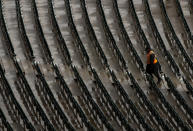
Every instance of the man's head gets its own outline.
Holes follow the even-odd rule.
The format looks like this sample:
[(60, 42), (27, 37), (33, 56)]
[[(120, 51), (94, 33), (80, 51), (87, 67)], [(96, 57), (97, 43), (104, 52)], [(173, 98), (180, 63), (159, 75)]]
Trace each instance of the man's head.
[(151, 51), (151, 48), (150, 47), (146, 47), (145, 50), (147, 54), (149, 51)]

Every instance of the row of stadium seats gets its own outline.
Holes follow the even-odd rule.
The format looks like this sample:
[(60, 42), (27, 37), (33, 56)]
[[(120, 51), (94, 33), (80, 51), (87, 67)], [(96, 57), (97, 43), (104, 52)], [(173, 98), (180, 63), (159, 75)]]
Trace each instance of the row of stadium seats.
[(69, 0), (67, 0), (66, 2), (65, 0), (65, 5), (68, 18), (68, 23), (72, 31), (72, 35), (75, 40), (78, 47), (81, 51), (84, 62), (89, 65), (90, 61), (89, 57), (83, 44), (82, 41), (81, 41), (79, 36), (75, 25), (72, 17), (70, 5)]
[(97, 6), (99, 10), (100, 15), (103, 22), (103, 27), (105, 31), (105, 33), (108, 43), (112, 44), (111, 45), (111, 47), (116, 57), (118, 58), (119, 64), (123, 69), (126, 69), (127, 68), (126, 63), (122, 55), (121, 54), (120, 50), (118, 48), (111, 32), (107, 24), (107, 23), (104, 13), (103, 8), (102, 10), (101, 0), (98, 0), (97, 2)]
[(187, 35), (189, 40), (188, 39), (190, 46), (191, 47), (193, 40), (193, 36), (188, 25), (183, 13), (179, 0), (174, 1), (176, 2), (177, 8), (178, 13), (182, 21), (184, 27), (187, 34), (185, 35)]
[(38, 35), (41, 42), (41, 46), (44, 52), (43, 52), (46, 57), (44, 58), (47, 60), (44, 60), (48, 63), (49, 63), (53, 62), (52, 55), (49, 49), (46, 39), (45, 39), (41, 24), (40, 23), (38, 12), (36, 4), (36, 1), (34, 0), (32, 1), (32, 5), (34, 16), (35, 21), (36, 25), (37, 32), (39, 33)]
[(170, 129), (163, 119), (161, 117), (153, 105), (148, 99), (143, 91), (139, 86), (132, 74), (128, 73), (129, 76), (133, 85), (133, 86), (137, 92), (137, 96), (140, 97), (147, 107), (151, 113), (155, 118), (163, 129), (166, 130), (170, 130)]
[(133, 130), (129, 124), (126, 120), (122, 113), (121, 113), (113, 101), (111, 97), (104, 86), (99, 77), (94, 69), (92, 69), (93, 76), (95, 80), (95, 84), (97, 85), (97, 89), (98, 87), (100, 91), (99, 93), (102, 93), (101, 99), (106, 99), (106, 100), (108, 103), (109, 108), (113, 111), (115, 116), (116, 116), (116, 118), (119, 122), (121, 124), (124, 126), (124, 129), (129, 130)]
[(179, 116), (171, 105), (166, 99), (162, 93), (159, 88), (156, 87), (156, 85), (152, 79), (152, 77), (148, 76), (149, 81), (151, 86), (151, 89), (152, 87), (158, 96), (160, 100), (163, 104), (162, 106), (164, 105), (168, 112), (173, 118), (176, 122), (175, 124), (181, 127), (181, 129), (190, 130), (189, 128), (183, 121)]
[(76, 81), (78, 84), (79, 85), (80, 85), (81, 90), (85, 96), (87, 98), (85, 98), (89, 106), (91, 106), (91, 111), (94, 112), (93, 115), (93, 120), (94, 118), (96, 122), (97, 121), (100, 119), (99, 125), (104, 124), (107, 130), (112, 130), (112, 131), (114, 130), (112, 126), (111, 124), (110, 126), (110, 124), (105, 116), (99, 107), (93, 99), (87, 87), (82, 79), (79, 74), (76, 68), (74, 67), (72, 67), (74, 72), (74, 74), (76, 77)]
[(180, 104), (178, 104), (184, 108), (183, 110), (185, 110), (189, 116), (189, 117), (193, 117), (192, 113), (193, 113), (192, 109), (189, 107), (184, 99), (175, 88), (174, 84), (172, 82), (169, 77), (164, 78), (166, 79), (168, 86), (170, 89), (170, 90), (175, 97), (178, 101)]
[[(41, 72), (40, 68), (39, 68), (38, 64), (33, 65), (35, 66), (37, 72), (37, 76), (36, 74), (38, 81), (37, 79), (37, 84), (38, 88), (42, 88), (38, 90), (43, 90), (41, 91), (45, 94), (42, 96), (47, 97), (44, 99), (48, 99), (48, 102), (45, 104), (48, 104), (51, 109), (52, 106), (52, 111), (56, 112), (55, 113), (54, 120), (58, 127), (60, 125), (59, 129), (65, 129), (65, 127), (62, 127), (65, 125), (68, 130), (75, 130), (70, 123), (69, 123), (67, 118), (64, 113), (60, 107), (53, 94), (47, 82), (44, 77), (44, 76)], [(61, 121), (62, 121), (62, 123), (58, 123)], [(55, 68), (57, 68), (56, 66)]]
[(32, 124), (28, 119), (22, 109), (20, 105), (16, 99), (10, 86), (5, 76), (5, 72), (2, 66), (0, 65), (1, 80), (1, 84), (3, 89), (2, 93), (3, 95), (1, 96), (6, 95), (4, 96), (5, 98), (7, 103), (8, 101), (10, 108), (11, 106), (11, 112), (13, 113), (14, 117), (16, 117), (17, 122), (20, 122), (17, 124), (19, 124), (25, 129), (27, 129), (35, 131), (35, 129)]
[(120, 14), (118, 7), (117, 2), (116, 0), (113, 0), (113, 5), (115, 10), (119, 25), (121, 29), (121, 32), (123, 36), (126, 41), (128, 49), (129, 47), (131, 51), (130, 50), (130, 55), (133, 56), (134, 56), (135, 60), (134, 58), (135, 63), (140, 70), (143, 71), (144, 71), (143, 63), (142, 62), (140, 58), (137, 53), (137, 52), (132, 44), (131, 40), (130, 40), (128, 35), (124, 27)]
[(108, 67), (108, 62), (106, 57), (98, 41), (96, 37), (96, 35), (89, 19), (88, 12), (87, 12), (85, 0), (82, 0), (81, 3), (81, 5), (85, 19), (87, 25), (86, 27), (88, 31), (91, 38), (94, 42), (93, 42), (97, 52), (99, 56), (100, 58), (101, 56), (101, 60), (104, 66), (107, 67)]
[(51, 18), (51, 22), (53, 27), (53, 31), (59, 44), (60, 48), (60, 52), (64, 53), (63, 54), (64, 59), (65, 57), (66, 64), (68, 64), (68, 65), (72, 63), (71, 57), (65, 42), (63, 36), (62, 38), (62, 34), (60, 30), (59, 26), (55, 17), (55, 13), (53, 7), (52, 0), (50, 0), (48, 1), (49, 9), (49, 14)]
[(112, 70), (111, 74), (113, 81), (114, 87), (116, 87), (118, 92), (119, 92), (120, 95), (123, 100), (127, 105), (127, 107), (131, 108), (132, 111), (136, 116), (138, 120), (146, 130), (152, 130), (151, 127), (149, 127), (145, 121), (145, 120), (136, 107), (132, 101), (129, 97), (127, 93), (126, 93), (124, 89), (121, 85), (119, 81), (117, 79), (113, 71)]
[(0, 117), (1, 121), (0, 128), (4, 129), (3, 130), (7, 129), (8, 130), (13, 131), (13, 129), (10, 125), (8, 121), (7, 121), (5, 116), (2, 110), (0, 108)]

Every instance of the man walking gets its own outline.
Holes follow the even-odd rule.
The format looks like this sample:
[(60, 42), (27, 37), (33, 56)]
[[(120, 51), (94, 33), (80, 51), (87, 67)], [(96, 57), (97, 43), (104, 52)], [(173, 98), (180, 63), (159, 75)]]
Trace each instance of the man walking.
[(147, 47), (145, 50), (147, 54), (147, 61), (146, 72), (152, 76), (153, 77), (152, 73), (153, 74), (157, 77), (157, 80), (158, 78), (157, 84), (160, 84), (161, 80), (162, 80), (160, 74), (161, 70), (161, 66), (160, 63), (159, 63), (157, 58), (156, 57), (156, 56), (151, 48)]

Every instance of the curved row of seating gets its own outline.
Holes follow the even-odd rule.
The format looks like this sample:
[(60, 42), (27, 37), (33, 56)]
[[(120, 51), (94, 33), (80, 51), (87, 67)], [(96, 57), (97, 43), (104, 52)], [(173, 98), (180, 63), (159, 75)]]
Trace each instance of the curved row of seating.
[(31, 98), (31, 100), (33, 104), (35, 107), (35, 108), (39, 114), (44, 123), (47, 128), (46, 129), (54, 131), (55, 130), (53, 126), (47, 117), (46, 114), (38, 102), (31, 89), (25, 77), (25, 76), (18, 63), (15, 61), (15, 66), (17, 70), (17, 74), (18, 78), (19, 79), (21, 80), (24, 87), (23, 86), (23, 90), (26, 90), (27, 94), (27, 96), (30, 96)]
[(34, 15), (34, 17), (36, 25), (36, 29), (39, 34), (38, 35), (41, 42), (42, 43), (40, 43), (43, 50), (44, 56), (47, 56), (43, 58), (46, 60), (45, 61), (49, 63), (53, 62), (52, 55), (50, 51), (46, 40), (44, 36), (43, 38), (44, 35), (41, 24), (40, 23), (39, 16), (36, 4), (36, 1), (34, 0), (32, 0), (32, 7)]
[(2, 110), (1, 109), (0, 107), (0, 117), (1, 121), (0, 128), (4, 129), (3, 130), (7, 129), (9, 131), (13, 131), (13, 129), (10, 125), (8, 121), (7, 121), (5, 116)]
[(176, 2), (177, 7), (177, 11), (181, 19), (185, 30), (189, 39), (190, 43), (192, 43), (193, 45), (193, 36), (190, 30), (189, 25), (188, 25), (186, 20), (184, 16), (184, 14), (181, 7), (179, 0), (174, 1)]
[(176, 35), (175, 31), (174, 30), (167, 14), (164, 3), (163, 4), (163, 0), (159, 0), (161, 9), (162, 9), (162, 13), (163, 13), (166, 24), (168, 28), (172, 35), (172, 38), (176, 45), (173, 46), (176, 46), (177, 44), (178, 49), (183, 57), (183, 59), (184, 57), (183, 62), (185, 62), (187, 63), (183, 65), (188, 65), (189, 69), (188, 67), (188, 70), (192, 76), (193, 72), (193, 63), (192, 61), (185, 50), (181, 43)]
[(150, 111), (152, 115), (153, 115), (164, 130), (171, 130), (166, 123), (161, 117), (151, 102), (150, 102), (145, 94), (138, 84), (135, 79), (131, 73), (127, 72), (128, 75), (133, 85), (133, 86), (137, 92), (137, 93), (142, 100)]
[(72, 17), (70, 4), (69, 1), (70, 0), (66, 0), (65, 3), (66, 10), (68, 18), (68, 23), (72, 31), (72, 35), (76, 42), (75, 42), (81, 51), (84, 62), (88, 65), (90, 64), (90, 60), (85, 48), (82, 42), (83, 41), (81, 41), (79, 36), (75, 25)]
[(5, 71), (2, 66), (1, 64), (0, 66), (0, 70), (1, 82), (2, 88), (5, 88), (1, 91), (3, 92), (3, 90), (6, 94), (7, 99), (6, 97), (7, 102), (11, 103), (12, 105), (11, 104), (13, 112), (17, 113), (14, 115), (17, 115), (17, 119), (18, 117), (20, 121), (21, 120), (23, 124), (21, 126), (25, 129), (35, 131), (35, 129), (33, 125), (31, 123), (26, 116), (26, 115), (22, 109), (20, 105), (16, 99), (10, 86), (10, 85), (5, 76)]
[(60, 52), (62, 53), (65, 58), (66, 63), (69, 65), (72, 63), (71, 57), (68, 49), (63, 37), (58, 24), (57, 20), (56, 20), (54, 11), (53, 7), (52, 0), (48, 0), (49, 10), (49, 14), (51, 18), (51, 22), (53, 27), (52, 26), (53, 30), (53, 31), (58, 42), (60, 48)]
[(60, 70), (56, 67), (58, 66), (54, 66), (56, 75), (57, 75), (58, 80), (59, 79), (61, 86), (67, 95), (70, 102), (78, 114), (79, 116), (82, 120), (85, 125), (89, 131), (95, 131), (96, 129), (91, 125), (83, 111), (80, 106), (75, 99), (72, 94), (66, 83), (63, 78), (59, 71)]
[(111, 97), (104, 86), (95, 70), (95, 69), (90, 70), (92, 71), (93, 76), (95, 80), (95, 83), (97, 87), (100, 91), (100, 94), (101, 92), (103, 96), (100, 97), (106, 98), (109, 105), (117, 117), (120, 122), (124, 127), (125, 130), (133, 130), (123, 115), (119, 110), (113, 101)]
[(126, 103), (131, 109), (133, 113), (134, 114), (135, 114), (137, 118), (142, 125), (145, 130), (149, 130), (149, 131), (153, 130), (145, 121), (144, 117), (141, 115), (137, 108), (129, 97), (127, 93), (126, 93), (124, 89), (121, 85), (119, 81), (117, 79), (113, 71), (111, 71), (111, 75), (114, 83), (114, 87), (118, 88), (117, 89), (117, 90), (122, 98), (122, 100), (123, 98), (125, 103), (126, 101)]
[(109, 65), (106, 57), (96, 37), (96, 35), (89, 19), (88, 14), (86, 7), (86, 5), (85, 0), (81, 0), (81, 5), (83, 12), (85, 20), (87, 25), (86, 27), (89, 33), (90, 38), (91, 37), (90, 39), (94, 41), (93, 42), (99, 56), (101, 57), (103, 65), (106, 67), (110, 66)]
[(166, 76), (165, 79), (167, 82), (168, 86), (170, 89), (170, 90), (172, 93), (176, 98), (179, 102), (180, 104), (185, 110), (189, 116), (189, 117), (193, 118), (193, 111), (188, 105), (184, 99), (179, 93), (176, 89), (173, 83), (170, 79), (170, 78)]
[(181, 127), (182, 130), (190, 130), (190, 128), (185, 123), (179, 116), (174, 109), (169, 103), (161, 92), (156, 85), (151, 76), (148, 75), (147, 78), (147, 80), (148, 78), (151, 86), (151, 89), (152, 87), (158, 96), (160, 100), (164, 105), (167, 109), (170, 114), (174, 119), (177, 123), (179, 127)]
[(98, 118), (100, 119), (102, 124), (104, 124), (107, 129), (107, 130), (112, 131), (114, 130), (111, 124), (110, 124), (105, 116), (99, 107), (95, 102), (92, 97), (89, 91), (88, 90), (88, 89), (84, 82), (80, 76), (79, 72), (77, 71), (76, 67), (72, 67), (74, 74), (76, 78), (76, 80), (78, 84), (79, 85), (80, 85), (81, 90), (84, 94), (86, 97), (85, 99), (89, 102), (89, 106), (90, 105), (92, 109), (91, 110), (95, 113), (93, 113), (95, 121), (97, 120), (96, 118), (100, 117)]
[(138, 33), (139, 33), (139, 38), (140, 36), (141, 41), (144, 45), (145, 49), (147, 47), (151, 47), (145, 35), (143, 30), (142, 29), (137, 15), (134, 7), (133, 0), (128, 0), (129, 4), (129, 6), (131, 13), (132, 16), (135, 21), (135, 25), (136, 23), (135, 27)]
[[(10, 43), (10, 39), (8, 34), (7, 31), (5, 24), (4, 16), (3, 15), (2, 8), (0, 10), (0, 17), (1, 21), (0, 22), (1, 30), (5, 38), (5, 40), (8, 40), (6, 41), (9, 45)], [(10, 45), (7, 46), (8, 53), (10, 53), (10, 56), (15, 56), (14, 52), (14, 48)], [(1, 0), (0, 1), (0, 7), (2, 7), (2, 2)]]
[[(69, 122), (67, 118), (57, 102), (47, 82), (44, 77), (44, 76), (41, 72), (40, 68), (36, 62), (34, 65), (36, 69), (36, 74), (37, 72), (36, 76), (40, 83), (39, 82), (38, 86), (43, 86), (39, 88), (42, 88), (44, 91), (43, 90), (44, 94), (44, 95), (49, 97), (49, 101), (51, 101), (51, 106), (52, 106), (54, 111), (55, 111), (56, 116), (54, 117), (57, 118), (59, 116), (60, 119), (56, 121), (56, 120), (54, 121), (59, 122), (60, 122), (60, 120), (62, 121), (62, 125), (65, 125), (67, 129), (71, 131), (75, 131), (75, 130)], [(57, 123), (58, 126), (59, 123)], [(62, 127), (63, 129), (65, 128), (63, 127)]]
[(104, 31), (109, 44), (111, 44), (111, 45), (113, 52), (117, 52), (115, 53), (114, 53), (117, 58), (118, 58), (119, 64), (122, 68), (123, 69), (127, 69), (127, 67), (126, 62), (121, 54), (120, 50), (118, 48), (111, 32), (109, 28), (106, 20), (105, 17), (103, 9), (102, 10), (101, 0), (97, 0), (97, 6), (99, 10), (100, 15), (103, 23), (103, 27), (105, 31)]
[(115, 0), (113, 0), (113, 4), (116, 16), (117, 16), (118, 23), (121, 29), (122, 36), (123, 36), (126, 41), (127, 45), (130, 49), (131, 50), (130, 52), (131, 56), (134, 56), (135, 57), (134, 62), (135, 60), (135, 63), (139, 69), (143, 72), (144, 70), (143, 64), (139, 56), (132, 43), (127, 33), (127, 32), (124, 27), (121, 16), (120, 17), (120, 13), (118, 8), (117, 1)]
[(26, 56), (31, 62), (33, 58), (34, 60), (34, 56), (32, 48), (30, 44), (28, 43), (30, 43), (28, 38), (26, 34), (26, 30), (25, 30), (22, 16), (20, 6), (20, 2), (19, 0), (15, 0), (16, 6), (16, 12), (18, 24), (19, 29), (21, 38), (23, 39), (23, 43), (26, 49)]

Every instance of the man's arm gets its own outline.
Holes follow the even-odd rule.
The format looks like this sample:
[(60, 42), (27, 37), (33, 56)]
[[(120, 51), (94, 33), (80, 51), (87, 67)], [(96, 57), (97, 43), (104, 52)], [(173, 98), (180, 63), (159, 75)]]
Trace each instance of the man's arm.
[(153, 64), (155, 56), (155, 54), (151, 54), (150, 57), (150, 64)]

